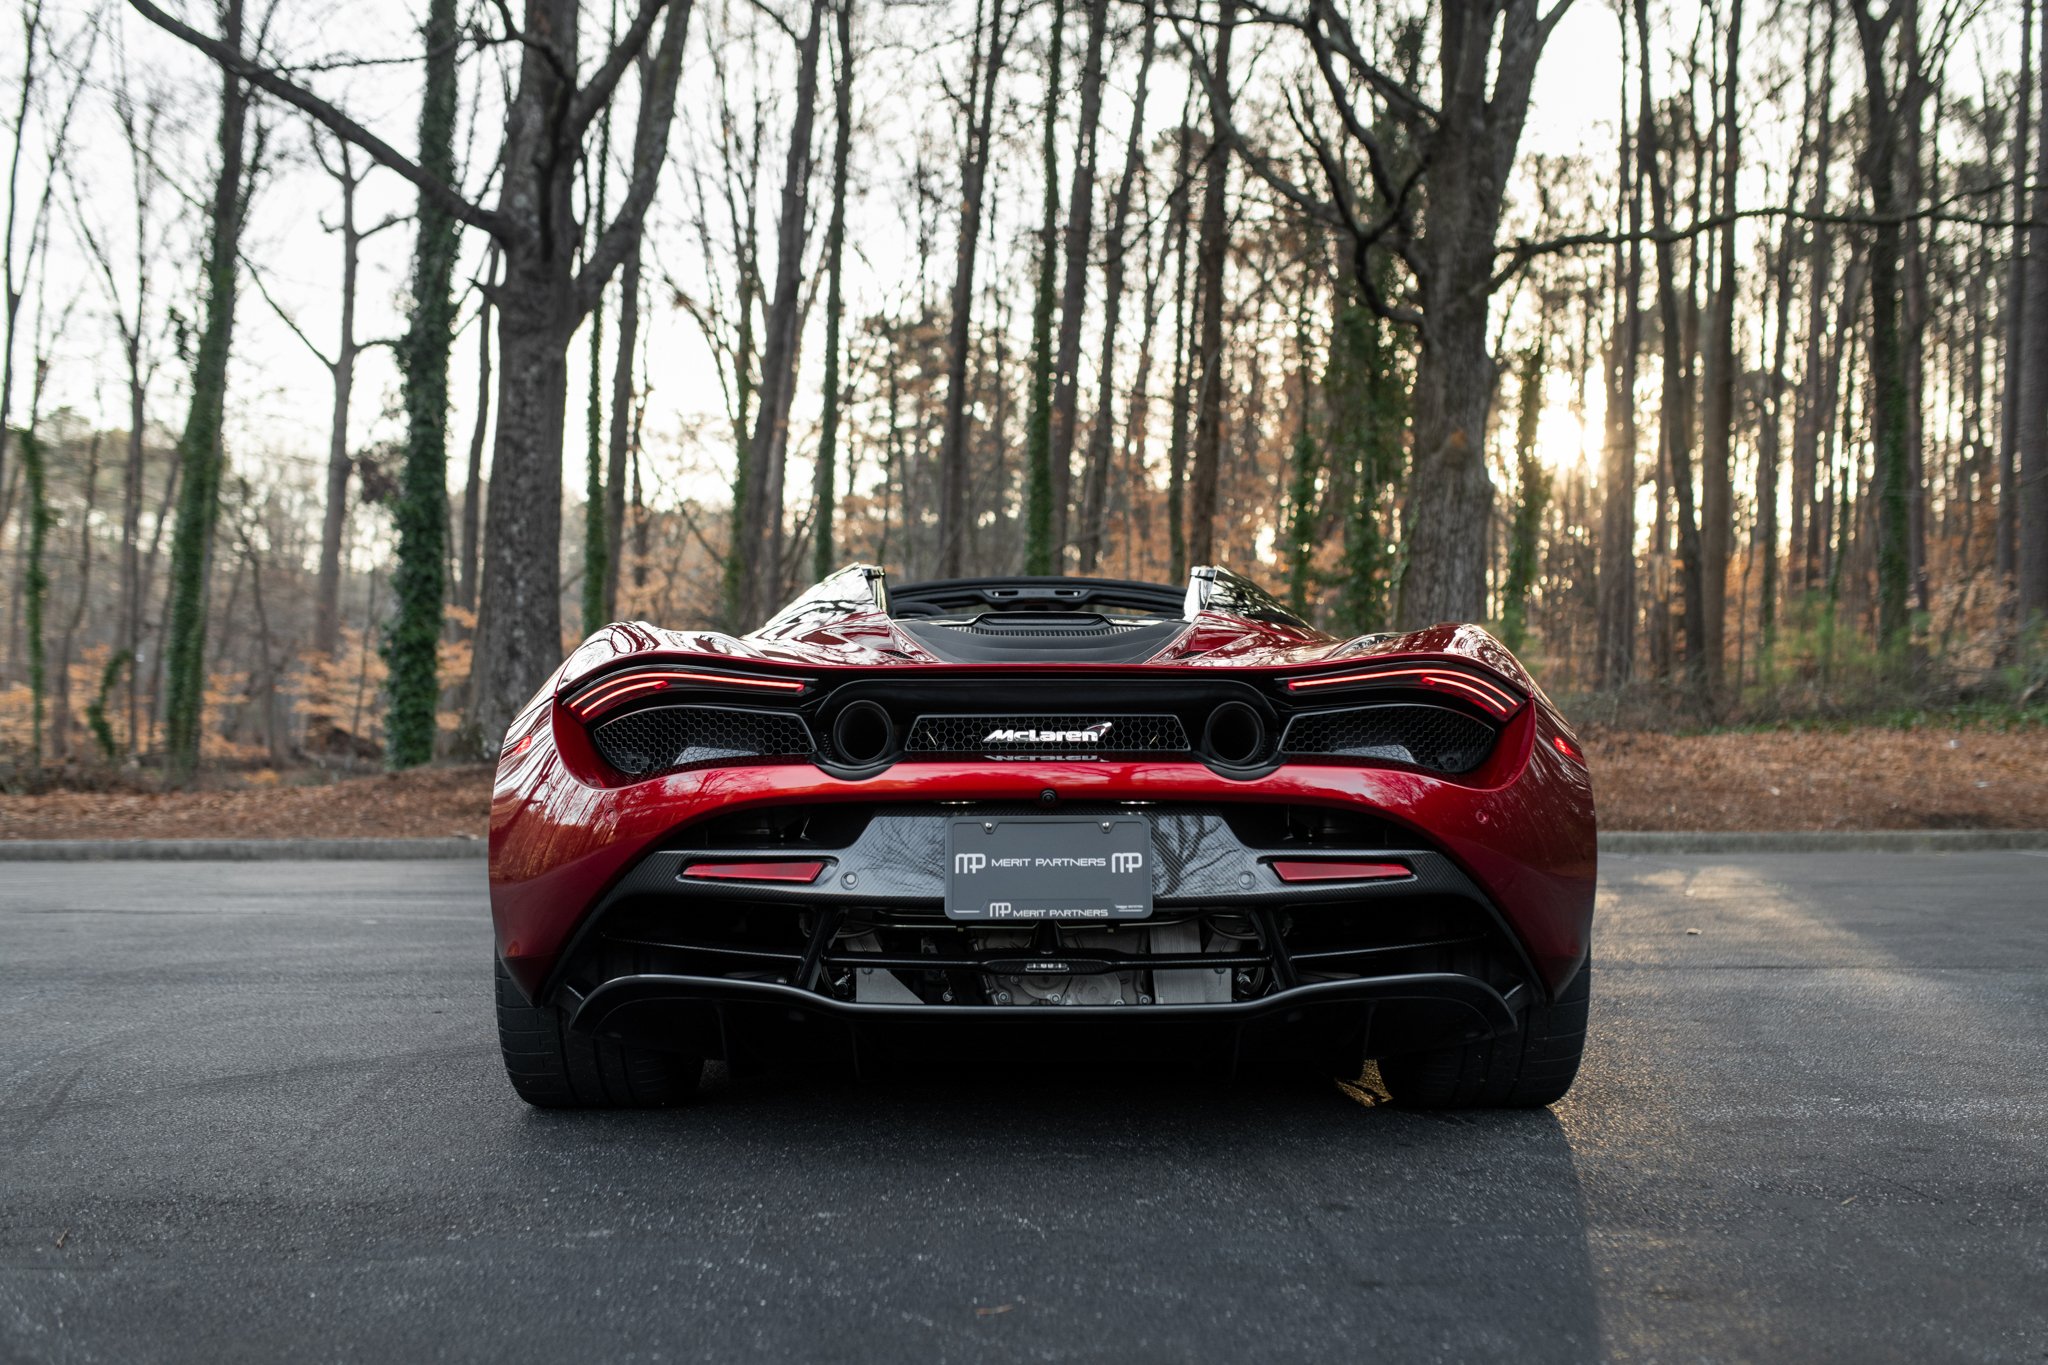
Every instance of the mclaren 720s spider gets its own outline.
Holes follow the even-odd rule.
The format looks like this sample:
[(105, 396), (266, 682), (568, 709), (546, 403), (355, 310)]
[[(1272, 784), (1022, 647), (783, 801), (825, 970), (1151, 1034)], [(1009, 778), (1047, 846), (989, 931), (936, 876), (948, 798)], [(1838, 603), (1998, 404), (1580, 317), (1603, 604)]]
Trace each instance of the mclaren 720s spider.
[(517, 1094), (539, 1106), (649, 1106), (686, 1099), (713, 1058), (739, 1070), (780, 1058), (852, 1057), (917, 1036), (1027, 1047), (1062, 1031), (1095, 1048), (1149, 1033), (1232, 1067), (1289, 1065), (1354, 1076), (1370, 1058), (1393, 1101), (1417, 1107), (1542, 1106), (1563, 1096), (1578, 1070), (1587, 1017), (1597, 832), (1589, 774), (1575, 734), (1505, 646), (1472, 624), (1339, 640), (1312, 627), (1253, 584), (1222, 568), (1196, 567), (1185, 587), (1081, 578), (983, 578), (889, 585), (882, 570), (860, 565), (832, 575), (747, 636), (613, 624), (577, 648), (508, 729), (496, 774), (488, 847), (503, 1058)]

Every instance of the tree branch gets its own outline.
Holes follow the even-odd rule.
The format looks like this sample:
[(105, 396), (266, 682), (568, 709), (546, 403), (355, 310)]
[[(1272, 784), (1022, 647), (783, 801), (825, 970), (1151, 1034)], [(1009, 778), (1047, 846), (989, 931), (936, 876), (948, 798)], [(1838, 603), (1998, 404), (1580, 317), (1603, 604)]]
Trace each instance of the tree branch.
[(220, 68), (309, 115), (340, 137), (345, 138), (441, 204), (459, 220), (500, 237), (509, 236), (510, 226), (499, 213), (478, 206), (331, 104), (266, 67), (257, 64), (229, 46), (186, 25), (148, 0), (127, 0), (132, 8), (152, 23), (212, 59)]
[(571, 108), (568, 137), (580, 141), (583, 133), (608, 103), (625, 71), (645, 48), (657, 15), (671, 0), (641, 0), (640, 9), (588, 82), (577, 94)]
[(1985, 217), (1947, 212), (1949, 206), (1963, 199), (2005, 193), (2016, 181), (2009, 179), (1961, 189), (1923, 208), (1895, 214), (1833, 212), (1785, 205), (1747, 208), (1710, 215), (1685, 226), (1660, 229), (1653, 226), (1631, 232), (1604, 230), (1564, 234), (1544, 239), (1522, 238), (1496, 247), (1495, 254), (1512, 258), (1492, 276), (1486, 287), (1490, 294), (1536, 257), (1594, 247), (1607, 247), (1638, 242), (1656, 244), (1684, 242), (1717, 230), (1733, 222), (1750, 219), (1778, 218), (1820, 225), (1859, 227), (1899, 226), (1911, 222), (1941, 222), (1992, 229), (2048, 227), (2048, 223), (2031, 218)]
[(625, 200), (618, 213), (589, 250), (574, 283), (574, 299), (580, 315), (594, 307), (610, 277), (640, 235), (666, 159), (684, 43), (694, 0), (655, 0), (669, 8), (658, 49), (642, 65), (642, 91), (635, 132), (632, 176)]

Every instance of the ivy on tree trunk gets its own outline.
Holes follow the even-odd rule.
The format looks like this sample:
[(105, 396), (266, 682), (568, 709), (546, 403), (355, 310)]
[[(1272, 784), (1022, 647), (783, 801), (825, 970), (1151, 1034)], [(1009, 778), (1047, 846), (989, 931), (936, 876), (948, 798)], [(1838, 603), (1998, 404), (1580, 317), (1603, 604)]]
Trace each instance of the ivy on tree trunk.
[[(166, 647), (165, 764), (167, 780), (175, 786), (189, 780), (198, 762), (206, 685), (205, 652), (208, 582), (223, 462), (222, 429), (227, 372), (235, 307), (240, 233), (246, 208), (244, 154), (248, 93), (238, 75), (225, 72), (217, 144), (220, 158), (211, 206), (203, 321), (192, 373), (190, 407), (178, 450), (182, 477), (171, 559), (169, 618)], [(243, 0), (229, 0), (223, 9), (222, 44), (239, 53), (243, 26)]]
[[(461, 225), (439, 196), (420, 194), (410, 319), (398, 353), (408, 435), (400, 496), (394, 509), (399, 549), (393, 579), (395, 614), (383, 650), (388, 667), (388, 763), (395, 769), (428, 763), (434, 756), (439, 695), (438, 648), (442, 627), (448, 510), (446, 480), (447, 371), (456, 313), (450, 290)], [(457, 183), (453, 145), (457, 99), (455, 0), (431, 0), (424, 32), (427, 76), (420, 121), (420, 167), (445, 185)]]

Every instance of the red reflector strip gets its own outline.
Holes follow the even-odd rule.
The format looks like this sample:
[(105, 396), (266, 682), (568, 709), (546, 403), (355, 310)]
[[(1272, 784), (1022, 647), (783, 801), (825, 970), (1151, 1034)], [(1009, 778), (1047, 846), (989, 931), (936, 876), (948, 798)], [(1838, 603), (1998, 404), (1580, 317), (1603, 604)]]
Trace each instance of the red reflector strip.
[(1286, 683), (1289, 691), (1302, 691), (1334, 686), (1394, 682), (1411, 679), (1418, 685), (1456, 692), (1478, 702), (1486, 709), (1499, 716), (1509, 715), (1520, 702), (1506, 691), (1471, 676), (1438, 669), (1410, 668), (1406, 669), (1384, 669), (1345, 674), (1323, 675), (1291, 679)]
[(823, 860), (791, 861), (790, 860), (744, 862), (704, 862), (688, 865), (681, 874), (686, 878), (732, 881), (807, 883), (814, 881), (827, 866)]
[(1328, 860), (1276, 860), (1270, 864), (1281, 881), (1292, 883), (1342, 881), (1368, 881), (1410, 878), (1413, 874), (1410, 868), (1401, 863)]
[(1584, 765), (1584, 759), (1580, 750), (1570, 741), (1561, 736), (1553, 736), (1552, 744), (1559, 753), (1579, 764)]
[(793, 693), (802, 692), (808, 685), (806, 681), (673, 669), (635, 671), (597, 685), (595, 689), (572, 703), (571, 709), (581, 718), (588, 718), (600, 711), (636, 696), (665, 689), (677, 683), (693, 683), (724, 687)]

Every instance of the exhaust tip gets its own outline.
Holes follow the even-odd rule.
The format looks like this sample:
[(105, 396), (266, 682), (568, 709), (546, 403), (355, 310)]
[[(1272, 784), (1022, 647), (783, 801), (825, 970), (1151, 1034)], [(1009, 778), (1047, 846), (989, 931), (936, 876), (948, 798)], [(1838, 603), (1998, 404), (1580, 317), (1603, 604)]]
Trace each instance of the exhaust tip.
[(842, 709), (832, 724), (833, 744), (843, 760), (856, 765), (876, 763), (890, 756), (896, 748), (896, 728), (886, 708), (873, 701), (862, 700), (851, 703)]
[(1203, 744), (1210, 757), (1222, 764), (1241, 767), (1255, 763), (1265, 752), (1267, 745), (1267, 726), (1263, 716), (1255, 707), (1240, 701), (1226, 701), (1211, 712), (1204, 729)]

